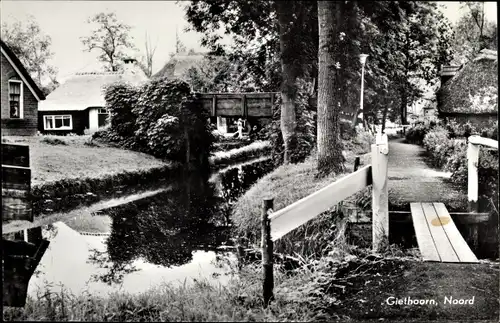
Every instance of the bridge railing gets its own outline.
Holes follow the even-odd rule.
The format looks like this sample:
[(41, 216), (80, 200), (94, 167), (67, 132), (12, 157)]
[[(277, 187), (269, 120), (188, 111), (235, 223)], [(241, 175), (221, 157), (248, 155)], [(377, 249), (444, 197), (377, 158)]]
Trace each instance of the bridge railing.
[(498, 141), (491, 139), (482, 137), (475, 135), (471, 135), (468, 139), (467, 157), (468, 161), (468, 200), (469, 212), (477, 212), (478, 190), (478, 170), (479, 152), (481, 146), (487, 147), (498, 150)]
[(376, 137), (376, 142), (371, 147), (371, 163), (315, 192), (269, 215), (271, 240), (275, 241), (279, 239), (296, 228), (304, 224), (343, 200), (362, 190), (372, 184), (373, 244), (374, 250), (378, 250), (380, 244), (384, 237), (388, 237), (389, 229), (387, 176), (388, 152), (389, 152), (387, 135), (378, 133)]

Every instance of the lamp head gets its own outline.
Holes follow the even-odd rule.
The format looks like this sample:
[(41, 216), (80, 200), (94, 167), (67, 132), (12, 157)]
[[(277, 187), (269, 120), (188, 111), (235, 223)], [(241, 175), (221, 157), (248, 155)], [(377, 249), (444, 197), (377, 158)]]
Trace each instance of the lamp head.
[(368, 56), (370, 55), (367, 54), (360, 54), (360, 61), (362, 65), (364, 65)]

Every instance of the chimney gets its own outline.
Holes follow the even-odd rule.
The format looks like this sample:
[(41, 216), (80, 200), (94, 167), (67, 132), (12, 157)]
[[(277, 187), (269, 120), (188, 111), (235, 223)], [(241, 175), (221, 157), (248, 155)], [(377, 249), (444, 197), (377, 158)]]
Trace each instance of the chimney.
[(451, 65), (449, 66), (442, 66), (441, 73), (440, 71), (441, 81), (441, 85), (445, 84), (449, 79), (453, 78), (456, 74), (461, 68), (462, 66), (455, 65)]
[(137, 61), (135, 58), (128, 57), (123, 59), (124, 65), (124, 71), (128, 73), (132, 72), (135, 68)]

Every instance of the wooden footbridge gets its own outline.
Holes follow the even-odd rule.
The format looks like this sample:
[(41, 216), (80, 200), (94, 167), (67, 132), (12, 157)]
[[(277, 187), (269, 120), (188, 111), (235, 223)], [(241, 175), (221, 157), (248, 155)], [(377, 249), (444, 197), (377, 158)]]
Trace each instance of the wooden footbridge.
[[(389, 233), (389, 166), (389, 145), (387, 136), (379, 133), (376, 137), (376, 141), (371, 148), (371, 163), (310, 195), (280, 210), (269, 213), (270, 229), (270, 240), (275, 241), (291, 231), (317, 216), (343, 200), (370, 185), (372, 186), (372, 239), (374, 252), (380, 250), (383, 240), (388, 241)], [(421, 255), (424, 261), (474, 263), (479, 261), (458, 230), (443, 201), (430, 201), (416, 194), (407, 194), (406, 198), (411, 210), (411, 217)], [(477, 165), (480, 147), (484, 146), (498, 150), (498, 141), (471, 135), (468, 139), (468, 197), (470, 214), (477, 213), (478, 185)], [(434, 182), (431, 192), (443, 187), (442, 182)], [(409, 192), (419, 184), (408, 181)], [(439, 194), (434, 194), (434, 198), (439, 198)]]

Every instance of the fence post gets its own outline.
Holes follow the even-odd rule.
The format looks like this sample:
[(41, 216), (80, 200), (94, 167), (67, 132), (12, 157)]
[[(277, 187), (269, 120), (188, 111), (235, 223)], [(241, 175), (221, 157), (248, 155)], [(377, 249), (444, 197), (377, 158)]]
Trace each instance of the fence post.
[(354, 171), (355, 173), (358, 169), (360, 165), (360, 156), (356, 156), (354, 163)]
[(467, 155), (468, 165), (468, 204), (469, 212), (477, 212), (478, 190), (478, 169), (477, 165), (479, 156), (479, 145), (476, 145), (468, 141)]
[[(480, 146), (472, 143), (468, 142), (467, 154), (468, 166), (468, 211), (472, 213), (478, 212), (478, 163)], [(479, 239), (478, 234), (478, 228), (477, 224), (472, 224), (470, 227), (470, 236), (473, 247), (477, 247)]]
[(268, 212), (273, 209), (273, 199), (264, 199), (261, 220), (261, 238), (262, 256), (263, 278), (263, 291), (264, 307), (268, 307), (267, 306), (273, 297), (274, 278), (273, 275), (273, 242), (271, 238), (270, 221), (268, 217)]
[(384, 240), (388, 241), (389, 233), (388, 197), (388, 154), (389, 152), (387, 134), (376, 135), (376, 143), (371, 145), (372, 171), (372, 247), (375, 252), (379, 251)]

